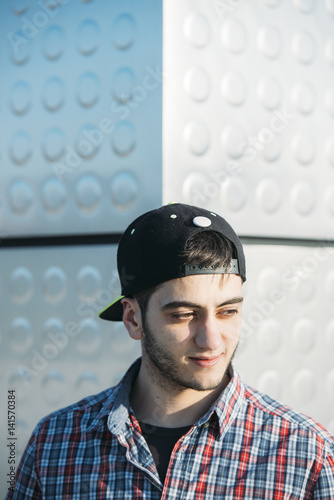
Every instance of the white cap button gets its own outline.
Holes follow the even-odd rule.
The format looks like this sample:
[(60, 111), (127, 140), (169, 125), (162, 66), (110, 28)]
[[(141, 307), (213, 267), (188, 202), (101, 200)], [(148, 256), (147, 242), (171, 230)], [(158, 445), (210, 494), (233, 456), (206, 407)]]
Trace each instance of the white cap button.
[(209, 218), (201, 216), (198, 216), (193, 219), (194, 226), (195, 225), (199, 227), (207, 227), (211, 225), (211, 221)]

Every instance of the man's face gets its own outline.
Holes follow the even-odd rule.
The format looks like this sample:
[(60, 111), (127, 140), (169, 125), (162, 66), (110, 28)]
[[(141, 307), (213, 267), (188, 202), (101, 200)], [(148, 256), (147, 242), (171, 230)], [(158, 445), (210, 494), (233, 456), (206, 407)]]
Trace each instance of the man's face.
[(218, 388), (237, 347), (240, 334), (241, 322), (242, 282), (240, 276), (232, 275), (209, 274), (192, 276), (171, 280), (160, 285), (150, 298), (144, 323), (142, 344), (143, 360), (151, 377), (160, 385), (178, 390), (191, 389), (198, 391), (208, 391)]

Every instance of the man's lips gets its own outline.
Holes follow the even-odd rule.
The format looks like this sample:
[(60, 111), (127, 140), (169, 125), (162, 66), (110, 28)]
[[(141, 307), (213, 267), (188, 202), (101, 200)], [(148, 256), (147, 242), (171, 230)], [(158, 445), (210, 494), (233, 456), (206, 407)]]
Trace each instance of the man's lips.
[(220, 356), (210, 357), (189, 357), (190, 360), (199, 366), (208, 367), (215, 365), (219, 360), (221, 356), (219, 355)]

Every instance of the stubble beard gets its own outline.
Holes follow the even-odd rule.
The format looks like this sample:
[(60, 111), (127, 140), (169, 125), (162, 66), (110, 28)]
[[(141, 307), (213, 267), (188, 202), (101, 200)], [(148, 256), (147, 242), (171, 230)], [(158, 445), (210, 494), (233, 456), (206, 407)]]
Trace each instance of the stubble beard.
[(221, 375), (220, 380), (216, 383), (209, 385), (205, 385), (201, 382), (191, 378), (182, 377), (182, 374), (177, 371), (175, 361), (172, 355), (162, 346), (156, 340), (152, 331), (148, 325), (146, 319), (143, 322), (143, 334), (142, 345), (143, 353), (147, 361), (147, 368), (151, 376), (160, 387), (170, 389), (172, 387), (177, 390), (191, 389), (197, 391), (211, 391), (218, 388), (220, 384), (221, 384), (230, 364), (233, 359), (239, 345), (237, 345), (228, 363), (227, 368)]

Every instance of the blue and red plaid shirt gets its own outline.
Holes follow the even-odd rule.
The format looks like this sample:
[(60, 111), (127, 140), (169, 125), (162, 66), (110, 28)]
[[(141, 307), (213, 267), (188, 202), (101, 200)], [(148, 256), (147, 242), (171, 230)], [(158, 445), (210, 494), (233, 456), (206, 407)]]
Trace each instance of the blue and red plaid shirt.
[(313, 499), (334, 500), (334, 438), (318, 423), (243, 384), (235, 371), (228, 386), (208, 412), (176, 444), (171, 455), (165, 482), (161, 483), (156, 467), (139, 425), (129, 405), (129, 393), (140, 363), (137, 359), (117, 386), (53, 413), (40, 421), (32, 435), (18, 468), (15, 491), (8, 494), (7, 499), (93, 500), (102, 499), (175, 499), (179, 500), (256, 499)]

